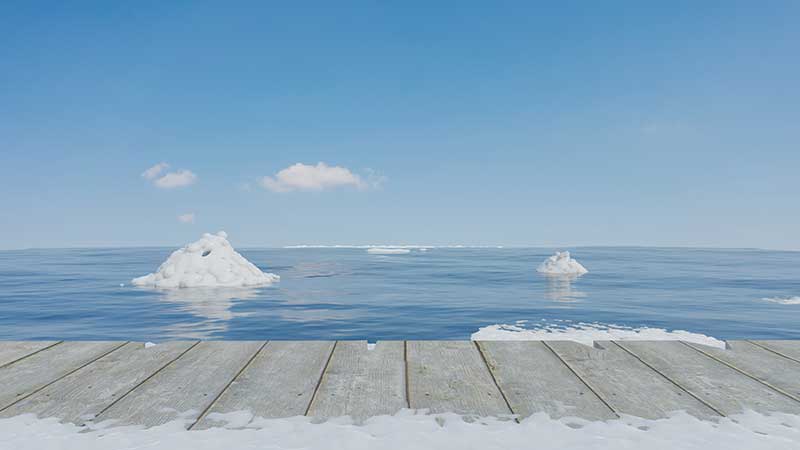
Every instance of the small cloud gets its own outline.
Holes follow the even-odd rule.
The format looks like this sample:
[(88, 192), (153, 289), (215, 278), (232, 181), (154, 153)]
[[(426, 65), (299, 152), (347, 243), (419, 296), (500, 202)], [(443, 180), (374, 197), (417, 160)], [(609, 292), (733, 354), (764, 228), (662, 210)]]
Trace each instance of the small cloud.
[(170, 166), (165, 162), (161, 162), (149, 168), (142, 173), (141, 176), (148, 180), (151, 180), (155, 178), (163, 171)]
[(339, 166), (330, 166), (323, 162), (313, 165), (298, 163), (281, 170), (273, 176), (263, 177), (260, 181), (261, 186), (274, 192), (309, 191), (319, 191), (341, 187), (350, 186), (359, 189), (364, 189), (378, 186), (373, 181), (373, 171), (368, 176), (367, 181), (347, 168)]
[(175, 172), (170, 172), (155, 180), (154, 184), (158, 187), (166, 189), (188, 186), (196, 182), (197, 178), (196, 174), (186, 169), (182, 169)]
[(178, 216), (178, 221), (182, 223), (193, 224), (195, 221), (195, 214), (193, 213), (187, 213)]

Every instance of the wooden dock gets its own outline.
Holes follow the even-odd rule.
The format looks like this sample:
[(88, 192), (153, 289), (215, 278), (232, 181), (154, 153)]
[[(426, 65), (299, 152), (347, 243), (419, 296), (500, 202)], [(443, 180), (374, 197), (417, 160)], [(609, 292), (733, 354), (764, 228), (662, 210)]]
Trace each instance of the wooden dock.
[(366, 341), (178, 341), (149, 346), (135, 342), (25, 342), (0, 342), (0, 418), (30, 413), (79, 424), (114, 420), (116, 424), (156, 425), (181, 418), (191, 430), (221, 425), (216, 414), (247, 410), (257, 417), (271, 418), (304, 415), (321, 419), (348, 415), (360, 420), (376, 415), (393, 414), (404, 408), (425, 409), (432, 413), (453, 412), (470, 417), (489, 416), (522, 418), (541, 411), (555, 418), (573, 416), (588, 419), (612, 419), (624, 414), (660, 419), (672, 411), (683, 410), (704, 419), (725, 416), (746, 410), (800, 414), (800, 341), (729, 341), (727, 350), (678, 341), (603, 341), (592, 347), (569, 341), (381, 341), (369, 350)]

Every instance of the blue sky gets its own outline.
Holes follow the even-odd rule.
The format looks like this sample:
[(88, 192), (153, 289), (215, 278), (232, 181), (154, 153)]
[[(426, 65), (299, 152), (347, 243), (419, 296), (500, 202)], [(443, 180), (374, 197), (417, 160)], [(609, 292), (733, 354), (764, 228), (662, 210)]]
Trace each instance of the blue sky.
[[(419, 243), (432, 244), (708, 246), (800, 249), (800, 82), (800, 2), (742, 2), (488, 2), (329, 2), (277, 5), (266, 2), (9, 2), (0, 3), (0, 248), (85, 246), (178, 245), (206, 231), (226, 230), (236, 246), (275, 246), (306, 243)], [(284, 184), (277, 174), (297, 163), (307, 165), (313, 186)], [(158, 187), (158, 179), (183, 168), (195, 176), (186, 186)], [(319, 161), (347, 172), (334, 183), (315, 171)], [(162, 161), (170, 166), (149, 180), (141, 173)], [(180, 221), (178, 216), (194, 213), (193, 224)], [(283, 188), (269, 190), (266, 176)]]

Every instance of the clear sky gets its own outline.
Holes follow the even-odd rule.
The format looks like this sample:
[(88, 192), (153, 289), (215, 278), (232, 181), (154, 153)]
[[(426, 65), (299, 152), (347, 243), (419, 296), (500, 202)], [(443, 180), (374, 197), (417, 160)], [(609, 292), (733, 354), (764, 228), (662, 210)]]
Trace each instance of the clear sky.
[[(5, 1), (0, 4), (0, 248), (183, 244), (205, 231), (226, 230), (235, 246), (392, 243), (534, 245), (632, 245), (800, 248), (800, 1), (532, 2), (283, 2), (65, 2)], [(145, 171), (162, 161), (170, 166), (145, 175)]]

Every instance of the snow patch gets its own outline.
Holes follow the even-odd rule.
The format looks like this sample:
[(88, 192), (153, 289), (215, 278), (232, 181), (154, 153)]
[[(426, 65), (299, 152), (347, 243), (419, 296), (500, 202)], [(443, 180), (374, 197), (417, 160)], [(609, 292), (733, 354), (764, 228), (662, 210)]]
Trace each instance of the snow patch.
[(587, 323), (575, 323), (566, 322), (559, 324), (544, 324), (526, 328), (525, 321), (520, 321), (513, 325), (503, 324), (497, 324), (483, 327), (471, 335), (472, 341), (527, 340), (564, 340), (578, 342), (592, 347), (595, 341), (620, 340), (680, 340), (725, 349), (725, 342), (709, 336), (682, 330), (675, 330), (669, 331), (665, 329), (644, 327), (634, 328), (611, 324)]
[(214, 235), (207, 233), (203, 235), (201, 239), (173, 252), (167, 260), (153, 273), (133, 279), (131, 283), (137, 286), (160, 288), (217, 287), (236, 287), (269, 285), (278, 281), (280, 277), (274, 274), (263, 272), (233, 249), (224, 230)]
[(383, 248), (376, 247), (367, 249), (367, 253), (374, 254), (382, 255), (397, 254), (406, 254), (410, 253), (410, 250), (406, 248)]
[(583, 275), (589, 271), (577, 261), (571, 258), (568, 251), (563, 252), (557, 252), (548, 258), (538, 266), (536, 270), (541, 273), (555, 275)]
[[(98, 449), (132, 450), (137, 449), (160, 450), (254, 449), (363, 450), (435, 449), (440, 450), (472, 449), (491, 450), (534, 448), (565, 450), (590, 449), (598, 450), (625, 449), (671, 450), (680, 449), (717, 450), (737, 449), (760, 450), (795, 450), (800, 447), (800, 415), (777, 413), (765, 415), (749, 411), (712, 421), (697, 419), (684, 412), (672, 413), (667, 419), (651, 420), (628, 416), (612, 420), (591, 422), (574, 418), (552, 419), (540, 413), (517, 422), (507, 420), (483, 419), (469, 423), (456, 414), (423, 415), (406, 410), (394, 416), (379, 416), (368, 419), (359, 427), (347, 418), (332, 419), (322, 423), (314, 423), (312, 418), (300, 416), (282, 419), (252, 419), (252, 414), (245, 412), (208, 415), (228, 426), (198, 431), (187, 431), (185, 421), (178, 421), (147, 429), (132, 427), (88, 428), (60, 422), (56, 419), (37, 419), (32, 413), (0, 420), (0, 448), (20, 450), (75, 450)], [(238, 426), (246, 429), (229, 429)]]
[(781, 304), (786, 305), (800, 305), (800, 296), (795, 296), (791, 297), (780, 297), (762, 298), (763, 302), (764, 301)]

